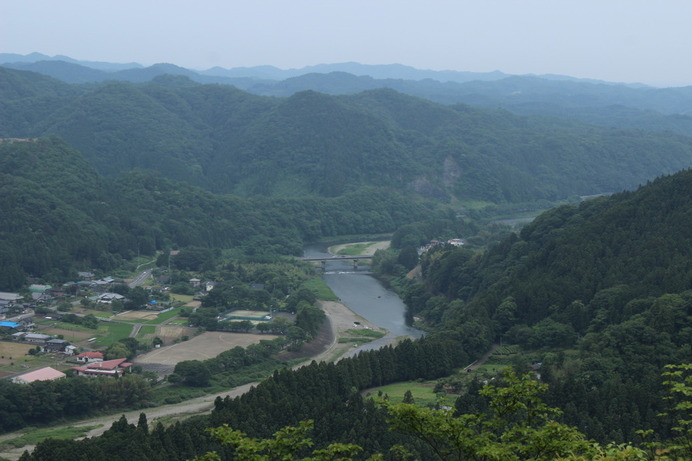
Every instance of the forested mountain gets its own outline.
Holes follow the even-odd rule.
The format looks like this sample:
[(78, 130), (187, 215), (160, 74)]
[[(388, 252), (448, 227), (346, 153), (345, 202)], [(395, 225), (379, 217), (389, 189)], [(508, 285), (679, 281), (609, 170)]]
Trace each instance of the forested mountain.
[(630, 189), (655, 176), (688, 167), (692, 159), (692, 139), (672, 134), (601, 128), (553, 119), (520, 117), (501, 110), (472, 108), (464, 105), (444, 106), (384, 89), (348, 96), (331, 96), (307, 90), (284, 99), (255, 96), (228, 86), (196, 84), (182, 77), (162, 76), (147, 84), (106, 83), (94, 86), (73, 86), (13, 70), (0, 69), (1, 95), (0, 135), (4, 137), (36, 137), (56, 134), (82, 153), (100, 174), (113, 175), (139, 168), (156, 170), (171, 179), (182, 180), (215, 191), (241, 195), (300, 196), (306, 195), (337, 196), (368, 186), (388, 186), (399, 190), (410, 189), (442, 201), (523, 202), (542, 199), (556, 200), (575, 195), (586, 195)]
[[(588, 305), (599, 298), (601, 292), (618, 293), (619, 300), (625, 303), (636, 298), (682, 292), (692, 287), (692, 228), (688, 224), (692, 222), (692, 169), (686, 169), (674, 175), (659, 178), (636, 191), (588, 200), (577, 206), (565, 205), (546, 212), (524, 227), (521, 232), (487, 252), (481, 260), (473, 259), (464, 260), (465, 250), (432, 255), (424, 261), (427, 278), (437, 292), (449, 297), (462, 299), (475, 309), (488, 310), (491, 315), (508, 295), (514, 298), (517, 319), (530, 324), (567, 308), (576, 300)], [(610, 316), (618, 317), (615, 310), (600, 305)], [(457, 258), (455, 263), (444, 259), (450, 257)], [(597, 314), (597, 310), (591, 310), (591, 318)]]
[(446, 336), (471, 345), (480, 342), (504, 341), (521, 345), (543, 357), (542, 377), (551, 384), (553, 402), (565, 410), (565, 420), (580, 427), (590, 436), (600, 439), (633, 440), (636, 428), (659, 427), (660, 422), (654, 415), (661, 411), (662, 388), (658, 377), (664, 364), (690, 361), (692, 354), (692, 169), (656, 180), (634, 192), (625, 192), (584, 202), (578, 206), (563, 206), (545, 213), (523, 229), (479, 258), (466, 249), (439, 249), (430, 251), (423, 259), (424, 284), (414, 284), (407, 288), (406, 300), (412, 315), (422, 317)]
[(196, 187), (168, 180), (150, 171), (134, 170), (117, 178), (103, 178), (74, 150), (58, 139), (30, 139), (0, 141), (0, 291), (18, 289), (29, 275), (55, 281), (67, 279), (78, 270), (94, 269), (108, 271), (118, 267), (124, 260), (139, 254), (150, 255), (173, 246), (200, 246), (210, 248), (243, 248), (250, 254), (300, 254), (304, 242), (341, 234), (390, 232), (411, 219), (436, 216), (435, 206), (382, 188), (367, 188), (332, 199), (315, 197), (302, 199), (250, 198), (216, 195)]

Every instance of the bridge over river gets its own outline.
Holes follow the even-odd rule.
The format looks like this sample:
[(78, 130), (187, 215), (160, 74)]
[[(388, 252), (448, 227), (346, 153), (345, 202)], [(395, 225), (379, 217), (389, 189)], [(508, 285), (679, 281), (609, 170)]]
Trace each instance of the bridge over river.
[(358, 267), (358, 262), (361, 260), (371, 260), (373, 256), (371, 255), (356, 255), (352, 256), (342, 255), (331, 255), (333, 256), (319, 257), (306, 257), (300, 258), (304, 261), (313, 262), (320, 262), (324, 270), (328, 261), (351, 261), (353, 265), (354, 269)]

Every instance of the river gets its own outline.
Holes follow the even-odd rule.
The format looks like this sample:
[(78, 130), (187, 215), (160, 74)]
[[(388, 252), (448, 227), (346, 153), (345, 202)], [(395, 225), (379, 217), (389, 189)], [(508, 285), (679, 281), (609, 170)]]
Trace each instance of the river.
[[(370, 322), (388, 331), (386, 336), (378, 340), (363, 345), (352, 351), (347, 355), (352, 355), (362, 350), (376, 349), (392, 342), (394, 338), (402, 337), (419, 338), (423, 336), (424, 332), (409, 326), (405, 322), (405, 316), (406, 306), (396, 293), (386, 288), (376, 279), (372, 276), (368, 266), (362, 265), (354, 270), (352, 261), (345, 258), (345, 260), (336, 259), (327, 261), (323, 279), (339, 299), (353, 311)], [(331, 257), (325, 246), (310, 246), (305, 249), (304, 257)]]

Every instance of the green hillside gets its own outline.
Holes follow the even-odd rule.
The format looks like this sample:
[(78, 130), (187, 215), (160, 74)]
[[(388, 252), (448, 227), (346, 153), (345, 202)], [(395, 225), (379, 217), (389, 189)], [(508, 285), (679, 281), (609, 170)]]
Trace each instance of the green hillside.
[(404, 295), (412, 316), (420, 318), (443, 337), (459, 339), (466, 350), (482, 350), (494, 341), (517, 344), (544, 364), (540, 374), (551, 386), (550, 400), (565, 410), (565, 421), (583, 428), (586, 434), (599, 440), (635, 440), (637, 428), (662, 428), (660, 419), (654, 416), (662, 410), (663, 391), (659, 376), (665, 364), (688, 362), (692, 356), (692, 258), (692, 169), (657, 179), (638, 190), (587, 201), (578, 206), (564, 206), (546, 212), (524, 228), (480, 257), (465, 249), (440, 248), (431, 250), (422, 258), (424, 283), (409, 284)]
[(245, 198), (227, 195), (218, 195), (191, 185), (173, 181), (151, 171), (135, 170), (116, 178), (105, 178), (98, 175), (79, 153), (56, 138), (0, 142), (0, 228), (0, 291), (17, 289), (24, 284), (28, 275), (53, 281), (68, 280), (79, 270), (110, 271), (137, 255), (148, 255), (177, 246), (198, 246), (210, 248), (233, 248), (253, 254), (301, 254), (304, 243), (327, 236), (389, 232), (410, 221), (437, 215), (436, 205), (383, 188), (366, 188), (334, 198)]
[[(5, 69), (0, 72), (0, 100), (6, 101), (0, 132), (3, 137), (59, 136), (82, 153), (101, 175), (114, 176), (135, 168), (156, 170), (166, 177), (199, 185), (211, 191), (241, 195), (296, 196), (307, 195), (336, 196), (368, 186), (413, 190), (430, 197), (447, 202), (479, 200), (513, 203), (619, 191), (632, 188), (660, 174), (668, 174), (689, 166), (692, 160), (692, 139), (679, 135), (597, 127), (550, 118), (517, 116), (501, 110), (441, 105), (388, 90), (375, 90), (351, 96), (331, 96), (306, 90), (285, 98), (258, 97), (227, 86), (197, 84), (182, 77), (161, 76), (146, 84), (107, 83), (71, 86), (41, 77), (40, 83), (29, 73)], [(28, 101), (20, 95), (31, 89)]]

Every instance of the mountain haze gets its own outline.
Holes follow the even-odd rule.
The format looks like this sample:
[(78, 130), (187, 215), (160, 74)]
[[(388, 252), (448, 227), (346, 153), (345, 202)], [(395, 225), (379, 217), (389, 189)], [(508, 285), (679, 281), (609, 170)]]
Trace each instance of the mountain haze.
[[(544, 199), (557, 200), (576, 195), (589, 195), (632, 188), (653, 177), (688, 167), (692, 161), (692, 139), (673, 134), (602, 128), (556, 119), (518, 116), (502, 110), (442, 105), (382, 88), (348, 96), (331, 96), (309, 90), (282, 99), (253, 95), (228, 86), (198, 84), (184, 78), (161, 76), (146, 84), (118, 83), (72, 85), (40, 78), (36, 75), (3, 68), (0, 72), (2, 104), (0, 135), (7, 137), (59, 136), (78, 149), (101, 174), (116, 175), (137, 168), (156, 170), (170, 178), (203, 186), (212, 191), (245, 195), (306, 195), (338, 196), (368, 185), (412, 190), (443, 201), (521, 202)], [(25, 93), (34, 95), (26, 105)]]

